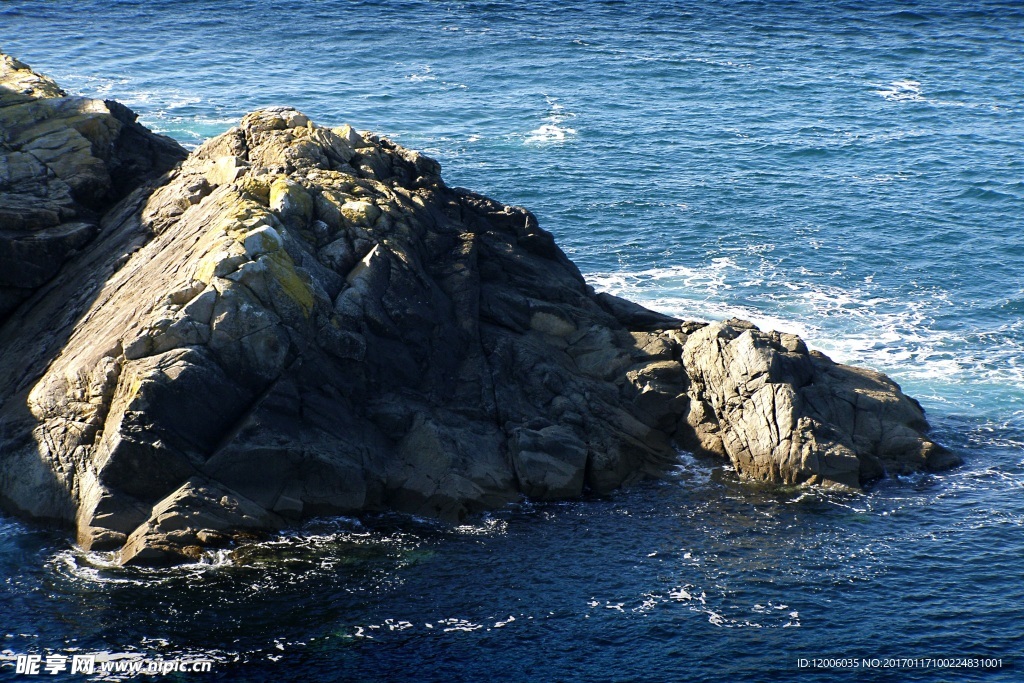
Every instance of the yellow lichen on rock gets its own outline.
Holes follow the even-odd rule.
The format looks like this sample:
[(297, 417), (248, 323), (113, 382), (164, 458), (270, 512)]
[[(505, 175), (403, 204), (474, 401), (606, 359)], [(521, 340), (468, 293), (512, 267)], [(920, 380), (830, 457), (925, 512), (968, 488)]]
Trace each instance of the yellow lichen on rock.
[(211, 185), (215, 186), (232, 183), (244, 174), (246, 169), (245, 161), (236, 156), (223, 156), (209, 162), (205, 174), (206, 179)]
[(62, 97), (66, 94), (52, 79), (44, 75), (35, 73), (25, 64), (16, 59), (5, 54), (0, 54), (0, 79), (5, 83), (7, 87), (0, 89), (0, 102), (8, 103), (39, 98), (49, 98)]
[(273, 223), (272, 215), (261, 204), (243, 197), (239, 194), (233, 192), (225, 198), (227, 205), (215, 225), (215, 229), (231, 237), (236, 240), (241, 241), (247, 233), (260, 225), (269, 225)]
[(269, 208), (284, 219), (294, 218), (304, 222), (311, 220), (313, 213), (313, 200), (309, 193), (301, 184), (283, 176), (279, 176), (269, 187)]
[(340, 208), (342, 216), (349, 222), (357, 225), (372, 226), (376, 220), (380, 217), (381, 213), (380, 209), (374, 204), (368, 201), (360, 200), (346, 201)]
[(246, 254), (254, 260), (265, 254), (279, 251), (283, 246), (283, 241), (280, 235), (273, 227), (263, 225), (247, 233), (243, 239), (242, 244)]
[(345, 143), (352, 148), (365, 147), (366, 141), (350, 125), (345, 124), (339, 127), (332, 128), (331, 132), (338, 136)]
[(353, 197), (346, 192), (339, 189), (324, 188), (317, 196), (315, 201), (317, 217), (333, 230), (339, 229), (344, 223), (342, 212), (342, 206)]
[(296, 110), (285, 107), (271, 107), (250, 112), (242, 118), (241, 127), (252, 132), (278, 131), (293, 128), (307, 127), (310, 123), (309, 119), (304, 115)]
[(235, 240), (221, 237), (219, 241), (219, 248), (215, 248), (203, 256), (199, 261), (192, 276), (196, 280), (208, 286), (215, 277), (222, 277), (234, 271), (248, 259), (243, 246)]
[(270, 183), (266, 177), (260, 176), (244, 175), (238, 184), (238, 188), (243, 192), (253, 196), (262, 202), (269, 204), (270, 190)]
[(315, 299), (313, 292), (309, 284), (298, 273), (290, 256), (282, 249), (265, 255), (261, 259), (266, 261), (269, 273), (280, 286), (282, 291), (286, 295), (300, 307), (305, 317), (309, 317), (313, 310)]

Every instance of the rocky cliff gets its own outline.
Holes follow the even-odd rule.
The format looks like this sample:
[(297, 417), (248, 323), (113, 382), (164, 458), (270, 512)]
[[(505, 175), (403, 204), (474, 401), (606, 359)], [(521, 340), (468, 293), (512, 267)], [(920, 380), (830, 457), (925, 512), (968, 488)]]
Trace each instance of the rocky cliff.
[[(677, 446), (728, 457), (742, 476), (773, 483), (857, 488), (885, 473), (947, 467), (957, 458), (929, 440), (922, 408), (883, 375), (833, 363), (790, 334), (765, 333), (740, 320), (708, 325), (675, 320), (592, 289), (531, 213), (443, 183), (437, 162), (366, 132), (317, 126), (292, 108), (251, 112), (237, 127), (203, 145), (170, 173), (150, 182), (181, 151), (134, 127), (136, 141), (89, 148), (111, 177), (102, 202), (80, 208), (74, 192), (60, 193), (69, 220), (104, 210), (96, 238), (53, 257), (0, 329), (0, 503), (10, 512), (72, 525), (83, 548), (118, 551), (121, 562), (177, 562), (248, 531), (278, 529), (309, 516), (389, 509), (453, 519), (525, 496), (549, 500), (605, 491), (672, 464)], [(53, 162), (4, 186), (2, 250), (38, 225), (59, 174)], [(0, 86), (31, 103), (62, 97), (56, 86), (11, 61)], [(25, 147), (0, 108), (6, 170)], [(125, 127), (134, 118), (107, 102), (107, 112)], [(124, 158), (151, 160), (133, 167), (109, 162)], [(54, 130), (78, 129), (74, 123), (49, 122)], [(111, 208), (104, 203), (138, 188)]]

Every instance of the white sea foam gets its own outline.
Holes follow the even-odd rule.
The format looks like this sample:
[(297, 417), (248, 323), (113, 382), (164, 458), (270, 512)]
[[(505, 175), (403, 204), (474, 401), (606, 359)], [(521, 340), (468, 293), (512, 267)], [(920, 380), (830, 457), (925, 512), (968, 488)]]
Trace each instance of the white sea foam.
[(233, 565), (230, 551), (222, 549), (212, 549), (204, 553), (197, 561), (168, 568), (123, 567), (118, 564), (115, 552), (88, 552), (75, 549), (65, 549), (55, 553), (47, 563), (56, 573), (84, 582), (102, 584), (123, 584), (144, 586), (166, 583), (184, 575), (197, 575), (213, 570), (219, 570)]
[(783, 628), (800, 626), (799, 613), (788, 605), (771, 598), (751, 605), (738, 602), (727, 592), (723, 595), (719, 585), (710, 597), (707, 592), (691, 584), (682, 584), (663, 592), (643, 592), (635, 599), (631, 600), (591, 598), (586, 604), (588, 618), (591, 614), (615, 618), (619, 614), (646, 614), (660, 608), (681, 609), (691, 612), (698, 618), (705, 618), (713, 625), (725, 628)]
[(576, 135), (577, 130), (565, 124), (578, 116), (573, 112), (566, 111), (563, 105), (559, 104), (557, 98), (545, 96), (549, 109), (547, 116), (543, 119), (544, 123), (537, 128), (526, 134), (524, 138), (524, 144), (543, 145), (563, 143)]
[(484, 628), (482, 624), (478, 624), (468, 620), (459, 618), (440, 619), (437, 623), (443, 626), (443, 632), (454, 632), (458, 631), (465, 632), (470, 632)]
[(792, 318), (774, 314), (763, 309), (731, 303), (727, 294), (742, 282), (737, 279), (751, 275), (730, 258), (723, 257), (714, 259), (705, 267), (672, 266), (652, 268), (639, 271), (623, 271), (607, 273), (591, 273), (586, 276), (596, 289), (634, 300), (664, 313), (686, 319), (709, 322), (737, 317), (749, 320), (766, 329), (776, 329), (806, 336), (810, 330), (808, 326)]
[[(140, 86), (129, 77), (100, 77), (55, 71), (52, 75), (72, 94), (93, 98), (113, 99), (135, 110), (139, 115), (139, 123), (158, 133), (168, 135), (178, 140), (187, 148), (193, 149), (204, 141), (238, 123), (240, 116), (211, 116), (209, 103), (198, 93), (177, 88), (148, 89)], [(196, 112), (204, 108), (203, 114)]]
[(703, 596), (696, 598), (688, 589), (693, 587), (688, 585), (687, 586), (675, 588), (668, 592), (667, 597), (672, 600), (683, 602), (692, 601), (696, 599), (703, 603), (704, 599)]
[[(801, 335), (811, 346), (842, 362), (864, 365), (887, 372), (926, 402), (979, 406), (1004, 404), (1008, 401), (1024, 401), (1024, 321), (1014, 319), (985, 330), (940, 323), (956, 306), (948, 292), (926, 287), (908, 297), (888, 292), (871, 275), (844, 287), (823, 283), (828, 276), (805, 268), (780, 270), (770, 258), (757, 258), (754, 265), (739, 265), (751, 261), (747, 255), (743, 260), (720, 256), (695, 267), (678, 265), (632, 271), (626, 270), (592, 273), (586, 276), (596, 289), (634, 300), (656, 310), (688, 320), (713, 321), (736, 317), (752, 321), (763, 329), (776, 329)], [(748, 253), (759, 248), (754, 245), (745, 249)]]
[(561, 142), (565, 140), (576, 132), (573, 128), (562, 127), (552, 124), (544, 124), (528, 133), (525, 139), (525, 143), (535, 143), (539, 144), (544, 143)]
[(887, 100), (897, 102), (923, 102), (925, 99), (922, 94), (921, 86), (920, 82), (908, 79), (893, 81), (886, 85), (882, 85), (874, 84), (878, 88), (875, 92)]
[(438, 78), (432, 73), (432, 69), (430, 65), (421, 65), (416, 72), (406, 75), (405, 78), (410, 81), (415, 82), (435, 81)]
[(18, 535), (25, 533), (28, 529), (27, 525), (22, 521), (12, 518), (0, 516), (0, 538)]
[(493, 517), (485, 513), (476, 523), (470, 524), (463, 524), (455, 527), (454, 531), (459, 534), (465, 535), (486, 536), (492, 536), (501, 535), (507, 533), (508, 527), (508, 521)]
[(673, 473), (675, 477), (683, 481), (687, 486), (708, 484), (711, 480), (711, 476), (712, 470), (706, 462), (701, 462), (691, 453), (684, 451), (677, 451), (677, 463), (674, 469)]

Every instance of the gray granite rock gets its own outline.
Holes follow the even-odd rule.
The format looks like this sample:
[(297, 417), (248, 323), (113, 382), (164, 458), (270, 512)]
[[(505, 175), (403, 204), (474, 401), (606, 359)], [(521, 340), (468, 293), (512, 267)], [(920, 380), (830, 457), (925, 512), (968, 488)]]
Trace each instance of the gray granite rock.
[(763, 331), (744, 321), (733, 320), (710, 325), (692, 334), (684, 344), (682, 360), (690, 379), (690, 407), (686, 422), (693, 432), (687, 446), (729, 457), (741, 476), (777, 484), (818, 484), (856, 489), (888, 472), (897, 473), (942, 469), (957, 463), (957, 457), (925, 436), (928, 428), (921, 405), (901, 392), (899, 385), (878, 372), (837, 364), (819, 352), (809, 352), (803, 341), (794, 335)]

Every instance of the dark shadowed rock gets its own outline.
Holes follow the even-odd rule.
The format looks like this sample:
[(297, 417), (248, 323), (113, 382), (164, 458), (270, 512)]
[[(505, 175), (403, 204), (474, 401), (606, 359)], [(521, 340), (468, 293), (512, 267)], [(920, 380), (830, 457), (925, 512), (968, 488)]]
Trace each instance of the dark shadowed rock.
[(949, 465), (952, 457), (922, 435), (927, 427), (919, 407), (884, 376), (837, 365), (808, 351), (796, 336), (761, 333), (748, 324), (684, 323), (591, 289), (531, 213), (443, 183), (437, 162), (368, 133), (319, 127), (291, 108), (271, 108), (248, 114), (237, 127), (201, 146), (153, 192), (134, 192), (104, 216), (102, 233), (0, 328), (0, 426), (0, 504), (19, 514), (74, 524), (82, 547), (118, 551), (122, 562), (172, 563), (255, 530), (280, 528), (309, 516), (392, 509), (453, 520), (525, 496), (550, 500), (607, 491), (674, 462), (677, 444), (730, 457), (744, 476), (781, 483), (819, 483), (856, 487), (888, 470), (903, 471)]

